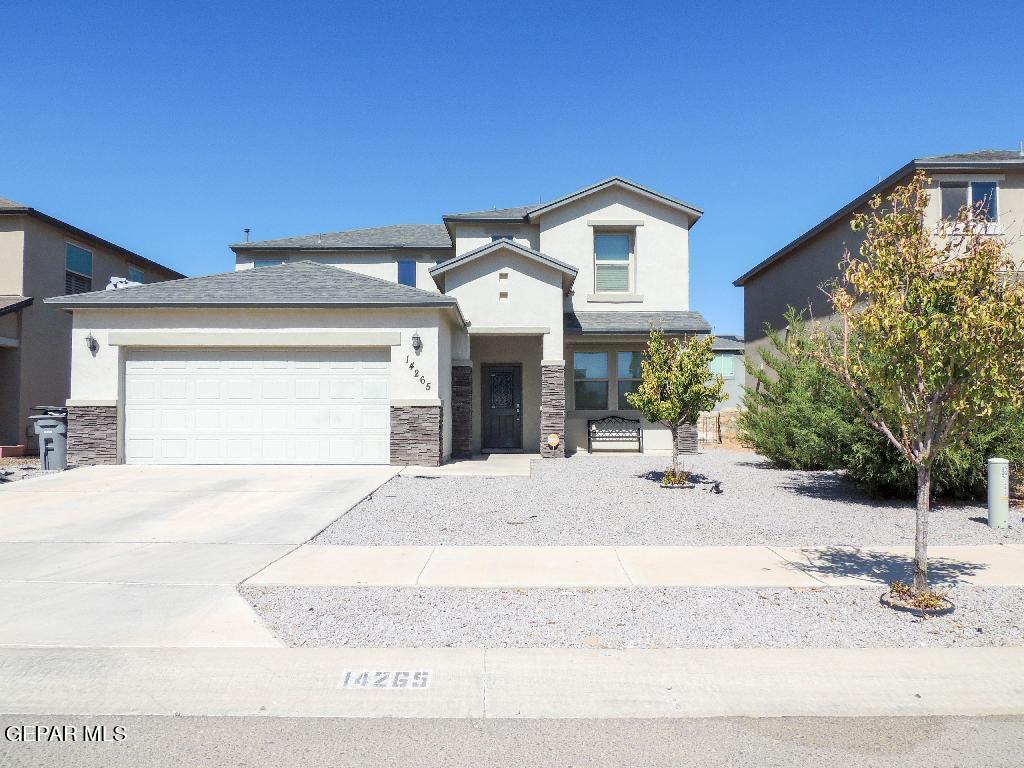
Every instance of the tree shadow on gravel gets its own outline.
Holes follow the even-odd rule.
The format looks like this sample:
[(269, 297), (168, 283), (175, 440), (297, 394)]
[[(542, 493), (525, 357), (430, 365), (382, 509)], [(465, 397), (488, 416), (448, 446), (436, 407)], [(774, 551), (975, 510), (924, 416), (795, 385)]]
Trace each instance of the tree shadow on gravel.
[(898, 499), (884, 499), (873, 497), (839, 474), (827, 471), (801, 473), (797, 476), (789, 478), (778, 486), (784, 490), (803, 496), (819, 500), (852, 502), (869, 504), (876, 506), (893, 508), (913, 506), (913, 501)]
[[(841, 547), (828, 547), (823, 549), (801, 549), (805, 561), (790, 563), (789, 567), (812, 576), (825, 577), (844, 577), (885, 584), (898, 580), (909, 582), (912, 572), (912, 556)], [(985, 569), (986, 565), (950, 559), (929, 557), (929, 579), (935, 584), (956, 582), (964, 577), (973, 576)]]
[[(699, 485), (720, 485), (721, 481), (697, 472), (687, 472), (690, 482)], [(663, 481), (665, 475), (665, 471), (652, 470), (635, 476), (637, 477), (659, 483)]]

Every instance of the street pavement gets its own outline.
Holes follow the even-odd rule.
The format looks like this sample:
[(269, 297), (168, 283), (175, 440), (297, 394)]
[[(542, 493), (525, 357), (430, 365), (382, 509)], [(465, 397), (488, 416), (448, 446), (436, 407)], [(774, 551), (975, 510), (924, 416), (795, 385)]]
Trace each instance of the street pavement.
[(367, 719), (242, 717), (93, 717), (0, 715), (5, 733), (34, 735), (33, 726), (68, 726), (80, 734), (83, 726), (102, 726), (110, 739), (118, 726), (122, 740), (101, 743), (65, 742), (12, 742), (0, 738), (0, 765), (16, 768), (179, 768), (361, 767), (452, 768), (539, 766), (546, 768), (648, 768), (700, 766), (704, 768), (791, 768), (796, 765), (824, 768), (1019, 768), (1024, 754), (1024, 717), (956, 718), (863, 718), (536, 720)]

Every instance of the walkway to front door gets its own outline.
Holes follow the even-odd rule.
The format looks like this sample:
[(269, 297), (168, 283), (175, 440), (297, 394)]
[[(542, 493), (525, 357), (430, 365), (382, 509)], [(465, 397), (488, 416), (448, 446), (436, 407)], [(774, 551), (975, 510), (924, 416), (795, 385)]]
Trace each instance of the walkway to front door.
[(482, 366), (482, 450), (518, 450), (522, 448), (522, 381), (521, 364), (493, 364)]

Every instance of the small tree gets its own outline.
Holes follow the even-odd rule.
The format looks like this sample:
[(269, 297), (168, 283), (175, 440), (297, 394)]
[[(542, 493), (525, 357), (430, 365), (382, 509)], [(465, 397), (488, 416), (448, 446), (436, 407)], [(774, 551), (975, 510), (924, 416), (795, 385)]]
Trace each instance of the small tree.
[(671, 431), (672, 445), (672, 476), (678, 478), (678, 433), (681, 426), (696, 423), (701, 411), (709, 410), (728, 397), (722, 392), (724, 384), (722, 377), (713, 374), (710, 367), (713, 357), (713, 338), (691, 338), (684, 346), (677, 337), (667, 341), (662, 331), (652, 328), (642, 363), (642, 380), (637, 390), (626, 394), (627, 401), (651, 422), (664, 424)]
[(928, 196), (926, 177), (919, 172), (908, 185), (895, 188), (884, 203), (878, 195), (869, 202), (869, 212), (854, 216), (852, 228), (865, 234), (858, 258), (846, 251), (840, 280), (825, 288), (840, 322), (818, 331), (818, 359), (845, 382), (866, 422), (882, 433), (917, 470), (917, 502), (913, 594), (928, 593), (927, 537), (933, 463), (943, 448), (961, 443), (970, 430), (990, 418), (996, 406), (1021, 405), (1024, 397), (1024, 286), (1018, 279), (1002, 238), (989, 235), (982, 204), (961, 210), (955, 220), (942, 223), (935, 233), (924, 223)]

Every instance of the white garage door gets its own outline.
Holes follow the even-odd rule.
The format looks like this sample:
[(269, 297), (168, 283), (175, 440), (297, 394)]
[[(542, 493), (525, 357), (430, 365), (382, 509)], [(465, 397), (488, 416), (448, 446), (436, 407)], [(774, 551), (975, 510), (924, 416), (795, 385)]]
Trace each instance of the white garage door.
[(389, 463), (389, 352), (385, 350), (342, 351), (338, 350), (131, 350), (125, 370), (125, 461), (130, 464), (282, 464)]

